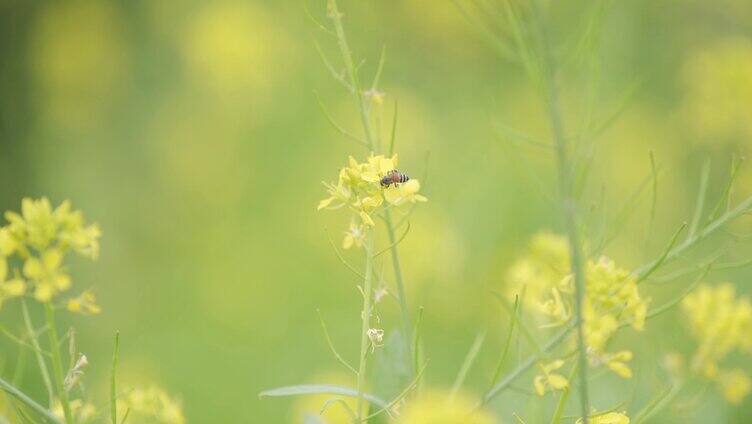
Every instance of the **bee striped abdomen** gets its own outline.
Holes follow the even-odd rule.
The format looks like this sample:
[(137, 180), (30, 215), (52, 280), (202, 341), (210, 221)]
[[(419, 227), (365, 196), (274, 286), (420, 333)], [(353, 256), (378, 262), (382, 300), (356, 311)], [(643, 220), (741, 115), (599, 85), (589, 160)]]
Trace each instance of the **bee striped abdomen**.
[(391, 170), (387, 175), (382, 178), (380, 182), (383, 187), (387, 187), (393, 184), (404, 183), (410, 180), (409, 176), (396, 170)]

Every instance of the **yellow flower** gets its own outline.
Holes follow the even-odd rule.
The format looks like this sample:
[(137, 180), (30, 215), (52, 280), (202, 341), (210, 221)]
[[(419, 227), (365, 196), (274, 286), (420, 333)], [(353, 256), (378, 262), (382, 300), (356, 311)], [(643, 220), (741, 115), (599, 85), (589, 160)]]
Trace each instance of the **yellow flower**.
[(451, 398), (447, 393), (432, 391), (428, 391), (405, 405), (404, 411), (394, 423), (399, 424), (493, 424), (497, 422), (493, 415), (482, 409), (474, 410), (475, 403), (473, 399), (464, 394), (460, 393)]
[(69, 276), (60, 270), (60, 266), (62, 262), (62, 253), (56, 249), (50, 249), (42, 253), (41, 259), (34, 257), (27, 258), (24, 264), (23, 271), (25, 276), (34, 282), (36, 288), (34, 297), (41, 302), (45, 302), (49, 300), (58, 292), (66, 291), (71, 285), (71, 281)]
[(621, 377), (629, 380), (633, 375), (632, 371), (626, 363), (629, 362), (633, 359), (633, 352), (624, 350), (613, 354), (606, 354), (602, 359), (606, 366), (615, 373)]
[(548, 391), (564, 390), (569, 387), (569, 383), (566, 377), (560, 374), (553, 372), (564, 366), (564, 361), (559, 359), (547, 364), (539, 364), (542, 374), (537, 375), (534, 379), (534, 385), (536, 392), (539, 396), (543, 396)]
[[(85, 402), (80, 399), (74, 399), (69, 402), (70, 409), (76, 423), (83, 424), (93, 422), (97, 416), (97, 412), (95, 406), (89, 402)], [(59, 400), (55, 400), (52, 410), (53, 415), (60, 419), (61, 421), (65, 419), (62, 405)]]
[[(71, 279), (64, 270), (63, 263), (66, 254), (70, 251), (94, 259), (98, 256), (100, 231), (96, 225), (85, 226), (82, 212), (71, 210), (70, 202), (66, 201), (53, 210), (49, 200), (45, 198), (34, 200), (27, 198), (22, 200), (21, 214), (9, 211), (5, 214), (8, 224), (0, 229), (0, 256), (17, 256), (23, 263), (22, 270), (14, 270), (18, 275), (22, 274), (28, 279), (28, 283), (34, 290), (34, 297), (41, 302), (47, 302), (60, 292), (68, 290), (71, 285)], [(5, 294), (21, 295), (25, 290), (26, 285), (19, 277), (6, 284)]]
[(625, 270), (617, 268), (611, 260), (602, 256), (598, 262), (589, 261), (586, 270), (586, 294), (583, 311), (585, 334), (588, 347), (597, 352), (602, 352), (605, 345), (618, 328), (620, 321), (629, 322), (634, 329), (643, 330), (647, 312), (647, 303), (639, 294), (636, 280)]
[(24, 281), (18, 277), (7, 280), (8, 268), (7, 261), (5, 257), (0, 256), (0, 308), (5, 300), (15, 297), (21, 296), (25, 293), (26, 285)]
[(752, 391), (752, 382), (745, 372), (736, 368), (735, 370), (723, 372), (717, 379), (724, 397), (729, 403), (737, 405), (741, 403), (746, 396)]
[(162, 389), (154, 386), (145, 389), (141, 388), (135, 388), (128, 393), (122, 400), (118, 401), (118, 411), (124, 414), (126, 410), (130, 410), (129, 417), (129, 422), (132, 418), (136, 422), (151, 422), (165, 424), (184, 424), (186, 421), (183, 412), (181, 402), (172, 397)]
[[(588, 423), (593, 424), (630, 424), (630, 419), (625, 412), (609, 412), (604, 414), (597, 414), (593, 415), (588, 419)], [(583, 422), (582, 417), (575, 422), (578, 424), (582, 424)]]
[(92, 291), (86, 290), (77, 297), (69, 299), (66, 306), (70, 312), (85, 314), (99, 314), (101, 310), (100, 306), (97, 304), (96, 297)]
[(704, 49), (696, 52), (685, 62), (683, 72), (685, 98), (683, 108), (684, 120), (703, 143), (712, 143), (734, 139), (745, 140), (752, 137), (752, 122), (749, 118), (747, 106), (752, 100), (752, 44), (746, 37), (730, 37), (716, 41)]
[(561, 284), (570, 273), (568, 243), (566, 238), (549, 232), (542, 232), (535, 235), (529, 243), (525, 255), (516, 261), (507, 272), (507, 296), (511, 299), (525, 292), (526, 298), (532, 299), (539, 312), (545, 315), (553, 314), (555, 320), (560, 320), (562, 316), (570, 316), (565, 310), (569, 305), (553, 300), (553, 304), (561, 303), (554, 308), (547, 295), (553, 296), (551, 289), (556, 287), (558, 292), (565, 290), (570, 291), (570, 283)]
[(734, 287), (728, 283), (715, 286), (702, 285), (682, 301), (682, 308), (689, 319), (691, 333), (697, 341), (699, 345), (692, 362), (692, 369), (707, 378), (713, 379), (717, 377), (718, 371), (718, 362), (735, 349), (748, 349), (752, 332), (752, 305), (747, 298), (736, 298)]
[(419, 181), (415, 179), (412, 179), (402, 184), (396, 185), (392, 185), (384, 190), (384, 198), (391, 204), (398, 206), (407, 203), (426, 202), (427, 198), (417, 193), (420, 189), (420, 185)]
[(365, 229), (362, 224), (358, 225), (353, 222), (351, 222), (349, 230), (345, 232), (345, 236), (342, 245), (343, 249), (350, 249), (353, 245), (359, 248), (362, 247), (365, 240)]

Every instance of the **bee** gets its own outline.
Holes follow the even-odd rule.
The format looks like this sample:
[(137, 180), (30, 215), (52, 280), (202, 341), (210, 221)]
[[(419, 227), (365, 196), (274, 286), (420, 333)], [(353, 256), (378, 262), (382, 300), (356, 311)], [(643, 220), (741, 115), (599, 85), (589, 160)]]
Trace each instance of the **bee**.
[(386, 188), (393, 184), (396, 186), (401, 183), (407, 182), (411, 178), (407, 175), (397, 170), (390, 170), (380, 181), (381, 186)]

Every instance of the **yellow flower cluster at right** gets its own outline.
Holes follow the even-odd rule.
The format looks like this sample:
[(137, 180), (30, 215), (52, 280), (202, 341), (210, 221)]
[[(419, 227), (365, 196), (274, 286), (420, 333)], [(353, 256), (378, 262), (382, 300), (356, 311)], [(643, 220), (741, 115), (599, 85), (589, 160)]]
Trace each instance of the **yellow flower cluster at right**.
[(689, 321), (690, 331), (699, 344), (691, 363), (691, 371), (717, 383), (727, 400), (732, 403), (740, 403), (752, 389), (752, 382), (746, 373), (741, 369), (725, 370), (720, 367), (720, 362), (734, 351), (752, 352), (752, 305), (748, 298), (737, 298), (734, 288), (729, 282), (715, 286), (702, 285), (682, 301), (682, 308)]
[[(627, 349), (613, 353), (607, 351), (607, 345), (621, 325), (626, 324), (639, 331), (643, 329), (647, 313), (648, 302), (640, 295), (636, 280), (627, 270), (617, 267), (613, 261), (605, 256), (596, 261), (588, 260), (585, 266), (585, 296), (583, 306), (583, 322), (589, 364), (593, 367), (602, 365), (623, 378), (632, 378), (632, 372), (628, 365), (634, 354)], [(543, 327), (560, 326), (571, 322), (574, 315), (575, 291), (574, 279), (570, 271), (569, 249), (566, 237), (544, 232), (533, 237), (525, 255), (514, 263), (507, 274), (508, 284), (506, 292), (509, 298), (522, 295), (531, 302), (532, 310), (543, 319)], [(535, 391), (541, 395), (550, 390), (562, 390), (568, 386), (568, 382), (564, 376), (553, 371), (563, 366), (565, 362), (558, 360), (539, 365), (542, 372), (534, 378)]]

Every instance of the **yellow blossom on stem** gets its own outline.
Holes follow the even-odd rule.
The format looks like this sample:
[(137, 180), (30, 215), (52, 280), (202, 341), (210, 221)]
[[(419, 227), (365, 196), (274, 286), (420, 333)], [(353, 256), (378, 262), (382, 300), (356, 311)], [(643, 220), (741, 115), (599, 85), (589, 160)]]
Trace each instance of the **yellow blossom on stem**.
[(380, 155), (370, 155), (365, 162), (358, 162), (354, 157), (349, 156), (347, 165), (339, 170), (337, 183), (323, 183), (327, 190), (328, 196), (319, 202), (317, 209), (336, 209), (347, 207), (358, 217), (364, 227), (372, 227), (376, 225), (373, 215), (381, 212), (384, 207), (384, 199), (391, 206), (398, 206), (408, 203), (423, 202), (428, 200), (419, 194), (420, 184), (418, 180), (412, 179), (402, 184), (382, 188), (381, 179), (397, 168), (398, 161), (397, 156), (387, 157)]
[(343, 249), (348, 249), (354, 246), (358, 248), (362, 247), (362, 246), (365, 241), (365, 227), (361, 224), (356, 224), (355, 222), (351, 222), (350, 227), (345, 233), (342, 245)]
[[(79, 399), (74, 399), (68, 403), (76, 423), (82, 424), (91, 423), (97, 418), (97, 412), (96, 407), (92, 404)], [(62, 405), (59, 400), (56, 399), (51, 412), (62, 421), (65, 419)]]
[[(65, 270), (64, 261), (67, 254), (72, 251), (95, 260), (98, 256), (100, 231), (96, 225), (85, 225), (82, 212), (71, 210), (71, 204), (66, 201), (54, 209), (48, 199), (44, 198), (34, 200), (26, 198), (22, 200), (21, 213), (6, 212), (5, 217), (8, 223), (0, 229), (0, 255), (2, 259), (0, 285), (0, 304), (5, 298), (23, 295), (27, 288), (32, 289), (36, 299), (41, 302), (49, 302), (59, 293), (68, 290), (71, 286), (71, 279)], [(6, 282), (9, 269), (7, 260), (12, 257), (15, 263), (23, 263), (20, 269), (13, 269), (14, 278)]]
[(97, 302), (96, 297), (92, 291), (88, 290), (83, 292), (78, 296), (68, 300), (66, 307), (70, 312), (92, 315), (101, 313), (101, 309)]
[(183, 411), (181, 402), (171, 396), (161, 388), (154, 386), (147, 388), (135, 388), (128, 393), (122, 400), (118, 400), (118, 408), (119, 414), (129, 410), (129, 420), (132, 419), (136, 422), (145, 422), (165, 424), (183, 424), (186, 422)]
[(539, 396), (543, 396), (548, 391), (562, 390), (569, 387), (569, 383), (566, 377), (554, 371), (560, 369), (564, 364), (563, 360), (559, 359), (547, 364), (540, 364), (539, 367), (542, 372), (534, 378), (534, 385), (536, 392)]
[(691, 333), (697, 341), (699, 345), (692, 362), (692, 368), (706, 377), (711, 379), (717, 376), (718, 362), (735, 349), (748, 349), (752, 332), (752, 303), (746, 298), (737, 299), (734, 288), (731, 284), (726, 283), (716, 286), (702, 285), (684, 299), (682, 303), (682, 308), (689, 320)]

